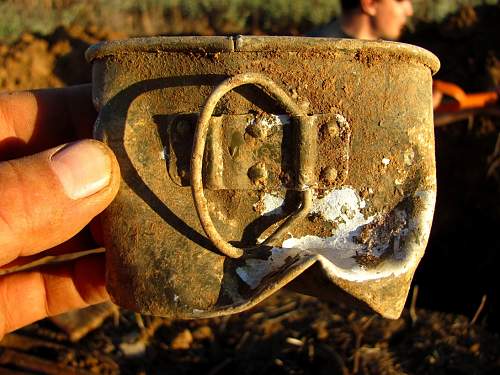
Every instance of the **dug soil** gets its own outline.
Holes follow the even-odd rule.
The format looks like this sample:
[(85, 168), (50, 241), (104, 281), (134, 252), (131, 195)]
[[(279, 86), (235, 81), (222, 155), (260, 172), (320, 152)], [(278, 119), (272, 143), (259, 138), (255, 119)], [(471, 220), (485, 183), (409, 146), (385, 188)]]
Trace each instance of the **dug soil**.
[[(0, 373), (84, 374), (89, 373), (264, 374), (500, 374), (500, 298), (497, 268), (500, 263), (500, 198), (500, 145), (498, 141), (500, 118), (484, 114), (477, 114), (435, 129), (438, 188), (436, 212), (428, 248), (414, 281), (412, 309), (406, 309), (401, 319), (393, 321), (285, 291), (278, 293), (252, 310), (229, 317), (194, 321), (179, 321), (141, 316), (121, 310), (99, 328), (75, 343), (49, 321), (39, 322), (7, 336), (0, 344)], [(500, 84), (500, 6), (487, 6), (480, 8), (465, 8), (440, 24), (419, 25), (414, 33), (407, 35), (405, 41), (425, 47), (440, 57), (442, 67), (436, 78), (455, 82), (468, 91), (492, 90)], [(0, 88), (8, 90), (62, 86), (90, 82), (90, 67), (83, 58), (83, 53), (89, 45), (101, 40), (123, 38), (125, 34), (102, 30), (73, 27), (57, 30), (47, 37), (25, 34), (13, 45), (0, 45)]]

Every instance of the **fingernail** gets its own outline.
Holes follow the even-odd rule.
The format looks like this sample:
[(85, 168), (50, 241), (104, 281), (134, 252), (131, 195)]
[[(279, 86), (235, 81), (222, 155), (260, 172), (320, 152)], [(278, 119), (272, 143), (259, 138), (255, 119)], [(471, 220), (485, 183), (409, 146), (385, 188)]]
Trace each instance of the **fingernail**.
[(79, 199), (87, 197), (97, 192), (105, 187), (109, 184), (111, 176), (111, 160), (105, 148), (96, 141), (90, 141), (86, 140), (68, 144), (64, 146), (53, 154), (50, 160), (52, 169), (60, 181), (66, 194), (72, 199)]

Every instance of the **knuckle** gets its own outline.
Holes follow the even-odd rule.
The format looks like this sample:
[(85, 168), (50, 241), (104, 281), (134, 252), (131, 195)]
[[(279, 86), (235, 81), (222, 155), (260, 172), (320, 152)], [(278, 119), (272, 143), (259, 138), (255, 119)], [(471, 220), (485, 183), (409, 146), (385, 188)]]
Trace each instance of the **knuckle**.
[(11, 102), (11, 98), (13, 94), (2, 94), (0, 97), (0, 135), (2, 138), (13, 137), (18, 137), (12, 114)]
[(0, 163), (0, 241), (3, 246), (11, 247), (14, 242), (18, 242), (20, 234), (25, 233), (30, 227), (31, 218), (28, 210), (27, 198), (25, 182), (19, 168), (14, 161), (5, 161)]

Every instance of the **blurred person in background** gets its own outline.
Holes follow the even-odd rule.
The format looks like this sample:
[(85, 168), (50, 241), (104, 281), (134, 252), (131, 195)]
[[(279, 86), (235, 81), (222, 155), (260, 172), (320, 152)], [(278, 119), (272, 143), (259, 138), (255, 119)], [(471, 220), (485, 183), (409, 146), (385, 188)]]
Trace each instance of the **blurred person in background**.
[[(349, 38), (353, 39), (374, 40), (385, 40), (396, 41), (401, 37), (402, 33), (410, 18), (414, 14), (412, 0), (341, 0), (341, 4), (342, 12), (340, 17), (332, 22), (308, 33), (307, 36), (316, 37)], [(439, 90), (433, 89), (433, 108), (437, 108), (441, 102), (443, 95)]]
[(308, 34), (308, 36), (323, 37), (348, 38), (371, 40), (385, 39), (386, 40), (398, 40), (409, 19), (413, 14), (413, 6), (411, 0), (341, 0), (342, 13), (338, 19)]

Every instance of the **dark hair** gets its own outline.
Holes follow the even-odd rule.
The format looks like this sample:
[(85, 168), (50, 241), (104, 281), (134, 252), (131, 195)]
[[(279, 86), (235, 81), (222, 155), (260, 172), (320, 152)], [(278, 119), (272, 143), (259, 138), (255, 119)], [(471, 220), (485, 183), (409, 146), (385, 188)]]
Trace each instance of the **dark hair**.
[(355, 9), (359, 7), (360, 5), (360, 1), (358, 0), (341, 0), (341, 5), (342, 11), (350, 11)]

